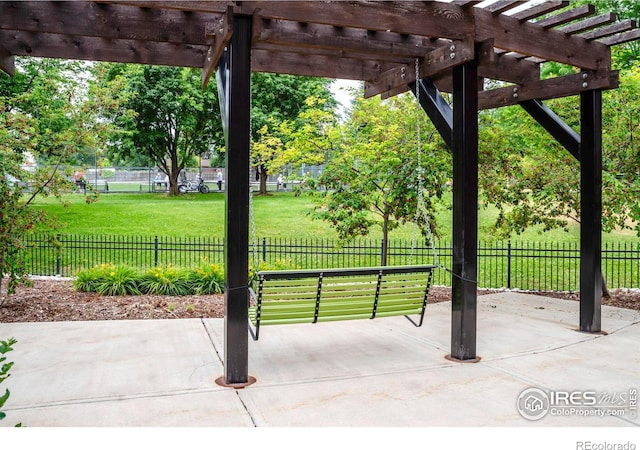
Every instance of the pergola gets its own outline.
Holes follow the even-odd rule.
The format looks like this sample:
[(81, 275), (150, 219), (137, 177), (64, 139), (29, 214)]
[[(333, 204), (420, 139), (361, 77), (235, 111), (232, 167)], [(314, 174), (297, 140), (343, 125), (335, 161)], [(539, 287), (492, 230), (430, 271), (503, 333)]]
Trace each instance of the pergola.
[[(146, 1), (0, 2), (0, 68), (11, 75), (14, 71), (14, 55), (179, 66), (202, 68), (203, 86), (216, 71), (227, 145), (225, 343), (223, 385), (242, 386), (249, 382), (248, 361), (247, 306), (249, 239), (249, 188), (246, 177), (250, 154), (250, 75), (252, 71), (359, 80), (365, 81), (365, 96), (390, 97), (409, 90), (419, 93), (420, 102), (453, 154), (453, 231), (451, 360), (476, 361), (477, 284), (478, 118), (479, 110), (519, 104), (581, 163), (580, 315), (579, 331), (601, 333), (601, 172), (601, 92), (618, 86), (618, 73), (611, 68), (611, 46), (640, 39), (640, 33), (633, 21), (617, 21), (613, 13), (597, 15), (591, 5), (572, 8), (568, 1), (455, 1), (447, 2), (403, 1)], [(579, 95), (581, 120), (579, 132), (571, 129), (544, 104), (542, 100)], [(540, 64), (551, 60), (573, 67), (574, 74), (541, 80)], [(452, 93), (453, 105), (446, 102), (442, 92)]]

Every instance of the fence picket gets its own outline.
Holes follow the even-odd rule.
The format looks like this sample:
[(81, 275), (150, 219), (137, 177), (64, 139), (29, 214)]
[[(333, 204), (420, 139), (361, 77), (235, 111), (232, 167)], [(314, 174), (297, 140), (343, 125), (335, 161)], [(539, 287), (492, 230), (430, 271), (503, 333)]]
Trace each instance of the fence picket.
[[(180, 238), (121, 236), (57, 235), (28, 235), (24, 256), (33, 275), (52, 275), (73, 276), (77, 271), (105, 263), (127, 265), (144, 269), (161, 264), (186, 267), (196, 265), (206, 258), (208, 262), (224, 265), (224, 240), (220, 238)], [(510, 240), (505, 242), (480, 242), (478, 254), (478, 272), (479, 288), (516, 288), (526, 290), (552, 290), (579, 291), (579, 245), (574, 242), (551, 243), (519, 242)], [(258, 253), (267, 264), (284, 263), (306, 269), (340, 267), (354, 267), (375, 266), (379, 264), (382, 248), (379, 240), (363, 239), (344, 245), (329, 239), (263, 238), (259, 240), (261, 248)], [(609, 288), (640, 288), (640, 243), (604, 243), (602, 251), (602, 271)], [(388, 245), (388, 265), (405, 265), (412, 259), (414, 264), (433, 264), (434, 255), (429, 242), (421, 242), (412, 250), (410, 241), (391, 239)], [(450, 268), (453, 252), (451, 243), (440, 241), (435, 243), (438, 262), (444, 267)], [(450, 285), (451, 275), (444, 270), (437, 270), (433, 283), (441, 285)]]

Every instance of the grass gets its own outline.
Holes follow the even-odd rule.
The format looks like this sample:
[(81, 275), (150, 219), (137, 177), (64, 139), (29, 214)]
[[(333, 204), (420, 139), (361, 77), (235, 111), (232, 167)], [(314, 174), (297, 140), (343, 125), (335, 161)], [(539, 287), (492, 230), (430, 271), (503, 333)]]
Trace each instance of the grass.
[[(64, 198), (71, 203), (66, 208), (54, 199), (39, 199), (34, 206), (57, 218), (60, 225), (59, 232), (69, 234), (128, 235), (182, 237), (224, 237), (225, 201), (224, 196), (217, 193), (207, 195), (192, 194), (176, 197), (169, 197), (163, 194), (103, 194), (96, 203), (86, 205), (81, 194), (72, 194)], [(276, 192), (266, 196), (253, 197), (256, 232), (259, 237), (274, 237), (319, 238), (336, 239), (336, 234), (328, 223), (314, 220), (308, 215), (313, 207), (312, 199), (306, 196), (295, 197), (291, 192)], [(554, 230), (542, 233), (535, 227), (512, 239), (522, 241), (551, 242), (575, 242), (579, 240), (579, 224), (572, 223), (569, 232)], [(452, 221), (449, 198), (439, 206), (437, 219), (442, 239), (450, 241)], [(479, 210), (479, 237), (481, 241), (494, 239), (489, 232), (497, 213), (494, 208)], [(624, 230), (603, 235), (604, 242), (639, 242), (632, 230)], [(412, 239), (413, 225), (406, 225), (392, 232), (391, 239)], [(381, 230), (375, 227), (369, 237), (375, 239), (381, 238)]]

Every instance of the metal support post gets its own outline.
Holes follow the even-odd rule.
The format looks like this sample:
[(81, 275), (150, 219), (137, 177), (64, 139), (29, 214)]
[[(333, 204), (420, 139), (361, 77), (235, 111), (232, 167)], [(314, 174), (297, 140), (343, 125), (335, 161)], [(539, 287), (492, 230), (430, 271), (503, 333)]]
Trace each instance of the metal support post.
[(602, 198), (601, 194), (602, 186), (602, 94), (600, 90), (582, 92), (580, 98), (581, 122), (581, 182), (580, 263), (580, 331), (596, 333), (601, 331), (602, 275), (601, 268)]
[(477, 67), (476, 60), (453, 68), (453, 134), (452, 138), (453, 168), (453, 252), (452, 275), (452, 309), (451, 352), (450, 359), (461, 361), (477, 361), (476, 349), (477, 301), (477, 265), (478, 183), (478, 112)]
[(225, 197), (225, 298), (224, 344), (224, 374), (217, 383), (227, 386), (240, 387), (250, 383), (248, 372), (248, 280), (249, 246), (249, 183), (248, 179), (250, 151), (251, 69), (251, 16), (234, 16), (233, 33), (224, 62), (226, 66), (219, 69), (221, 83), (224, 87), (222, 114), (225, 132), (227, 153), (226, 172), (228, 176)]

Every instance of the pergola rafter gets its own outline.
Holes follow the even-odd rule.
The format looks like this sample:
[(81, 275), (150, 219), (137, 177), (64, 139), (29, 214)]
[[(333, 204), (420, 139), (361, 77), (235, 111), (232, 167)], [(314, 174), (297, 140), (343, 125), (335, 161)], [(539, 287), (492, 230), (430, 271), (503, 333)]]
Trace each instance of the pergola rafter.
[[(248, 161), (250, 124), (250, 75), (252, 71), (359, 80), (365, 81), (365, 96), (389, 97), (418, 88), (421, 105), (453, 153), (454, 167), (452, 317), (451, 358), (462, 361), (476, 360), (477, 170), (478, 110), (519, 104), (581, 162), (581, 293), (580, 330), (590, 332), (600, 332), (601, 277), (600, 266), (601, 203), (601, 91), (618, 87), (618, 73), (611, 68), (611, 47), (640, 39), (635, 20), (617, 22), (614, 13), (597, 14), (593, 5), (572, 7), (568, 1), (529, 2), (505, 0), (490, 2), (455, 0), (447, 2), (369, 1), (35, 1), (0, 2), (0, 70), (13, 74), (15, 55), (195, 67), (202, 68), (202, 85), (206, 85), (216, 70), (227, 144), (229, 183), (227, 193), (225, 327), (225, 385), (247, 384), (247, 300), (248, 208), (246, 174)], [(580, 95), (581, 131), (576, 133), (542, 103), (544, 99)], [(541, 64), (555, 62), (573, 67), (574, 74), (541, 80)], [(442, 92), (452, 92), (452, 105), (445, 101)], [(420, 69), (416, 80), (416, 60)]]

